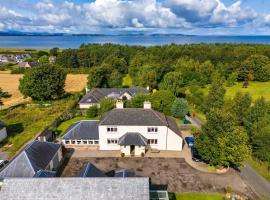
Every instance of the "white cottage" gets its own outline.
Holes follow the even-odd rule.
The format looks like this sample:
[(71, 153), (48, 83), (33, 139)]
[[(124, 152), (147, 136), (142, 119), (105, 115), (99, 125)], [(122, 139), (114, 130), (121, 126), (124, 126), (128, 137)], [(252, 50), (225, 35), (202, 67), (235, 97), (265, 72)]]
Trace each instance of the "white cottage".
[(103, 115), (100, 121), (82, 121), (72, 125), (63, 138), (63, 145), (98, 145), (100, 150), (119, 150), (126, 155), (133, 155), (138, 156), (146, 152), (147, 149), (152, 149), (174, 151), (182, 151), (183, 141), (180, 131), (173, 117), (166, 116), (162, 113), (152, 110), (150, 102), (144, 102), (144, 108), (123, 108), (123, 102), (117, 101), (116, 108)]

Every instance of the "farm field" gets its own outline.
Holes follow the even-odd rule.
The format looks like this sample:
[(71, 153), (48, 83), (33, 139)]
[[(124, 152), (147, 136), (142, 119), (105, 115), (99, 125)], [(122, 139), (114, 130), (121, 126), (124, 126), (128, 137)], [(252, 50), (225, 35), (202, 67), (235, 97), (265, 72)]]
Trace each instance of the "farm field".
[[(235, 85), (231, 87), (226, 87), (226, 98), (230, 99), (234, 97), (235, 93), (239, 92), (237, 91), (249, 93), (254, 101), (259, 98), (263, 96), (267, 101), (270, 101), (270, 82), (250, 82), (248, 88), (242, 88), (243, 83), (240, 82)], [(203, 91), (207, 94), (209, 90), (209, 88), (204, 88)]]
[[(18, 89), (19, 83), (19, 79), (23, 77), (23, 75), (21, 74), (11, 74), (4, 72), (6, 73), (0, 73), (0, 87), (5, 91), (9, 92), (12, 96), (8, 99), (4, 99), (4, 104), (3, 108), (5, 108), (16, 105), (23, 102), (27, 100), (23, 98), (22, 94), (20, 93)], [(85, 87), (87, 83), (87, 75), (83, 74), (68, 74), (67, 77), (65, 90), (68, 92), (78, 92), (82, 91)]]

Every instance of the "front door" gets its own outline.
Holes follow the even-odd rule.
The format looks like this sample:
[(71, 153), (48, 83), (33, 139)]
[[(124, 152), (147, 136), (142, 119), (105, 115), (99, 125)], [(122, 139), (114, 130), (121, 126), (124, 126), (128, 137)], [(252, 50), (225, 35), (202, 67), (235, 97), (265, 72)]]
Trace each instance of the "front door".
[(130, 148), (130, 155), (133, 156), (135, 155), (135, 145), (131, 145)]

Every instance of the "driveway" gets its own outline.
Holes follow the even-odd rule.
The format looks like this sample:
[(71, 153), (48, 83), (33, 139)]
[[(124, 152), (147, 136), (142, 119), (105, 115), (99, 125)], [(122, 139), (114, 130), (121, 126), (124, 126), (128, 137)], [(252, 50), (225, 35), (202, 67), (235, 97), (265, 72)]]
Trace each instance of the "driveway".
[(152, 184), (157, 185), (166, 185), (169, 192), (189, 192), (212, 193), (224, 193), (226, 188), (229, 186), (235, 189), (235, 191), (243, 195), (248, 195), (250, 198), (255, 196), (249, 186), (245, 184), (245, 183), (236, 171), (232, 170), (225, 174), (221, 175), (201, 172), (193, 168), (188, 164), (187, 164), (183, 158), (112, 158), (79, 158), (71, 157), (69, 161), (62, 171), (61, 177), (67, 177), (76, 176), (80, 170), (87, 162), (91, 162), (98, 168), (104, 172), (110, 174), (111, 171), (117, 169), (126, 169), (134, 171), (137, 176), (145, 176), (151, 178)]
[(262, 196), (263, 199), (270, 199), (270, 183), (259, 174), (245, 161), (244, 163), (245, 167), (240, 168), (240, 173), (243, 178), (244, 179), (245, 179), (250, 186), (255, 189), (257, 193)]

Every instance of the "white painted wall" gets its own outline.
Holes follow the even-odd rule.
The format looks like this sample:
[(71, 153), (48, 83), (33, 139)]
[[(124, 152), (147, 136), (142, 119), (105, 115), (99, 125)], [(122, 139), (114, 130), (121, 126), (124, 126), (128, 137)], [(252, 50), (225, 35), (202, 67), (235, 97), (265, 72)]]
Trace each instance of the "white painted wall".
[[(154, 126), (158, 128), (158, 132), (156, 133), (149, 133), (147, 132), (148, 126), (99, 126), (99, 138), (100, 150), (120, 150), (120, 146), (115, 144), (107, 144), (107, 139), (118, 139), (122, 136), (128, 132), (137, 132), (143, 135), (145, 138), (150, 139), (156, 139), (158, 140), (158, 144), (154, 145), (156, 144), (151, 145), (151, 148), (162, 150), (177, 150), (181, 151), (182, 147), (181, 148), (178, 146), (182, 146), (182, 142), (182, 138), (165, 126)], [(107, 127), (117, 127), (117, 133), (115, 133), (107, 132)]]
[(87, 109), (95, 105), (96, 105), (99, 109), (100, 105), (99, 103), (86, 103), (88, 104), (84, 103), (79, 103), (79, 108), (82, 109)]
[(125, 154), (125, 156), (129, 156), (130, 154), (130, 146), (121, 146), (120, 148), (121, 152)]
[(135, 156), (141, 156), (142, 153), (146, 154), (145, 153), (145, 147), (142, 146), (138, 147), (140, 146), (135, 146)]
[(7, 129), (5, 127), (1, 129), (0, 132), (0, 142), (1, 142), (5, 139), (7, 138)]

